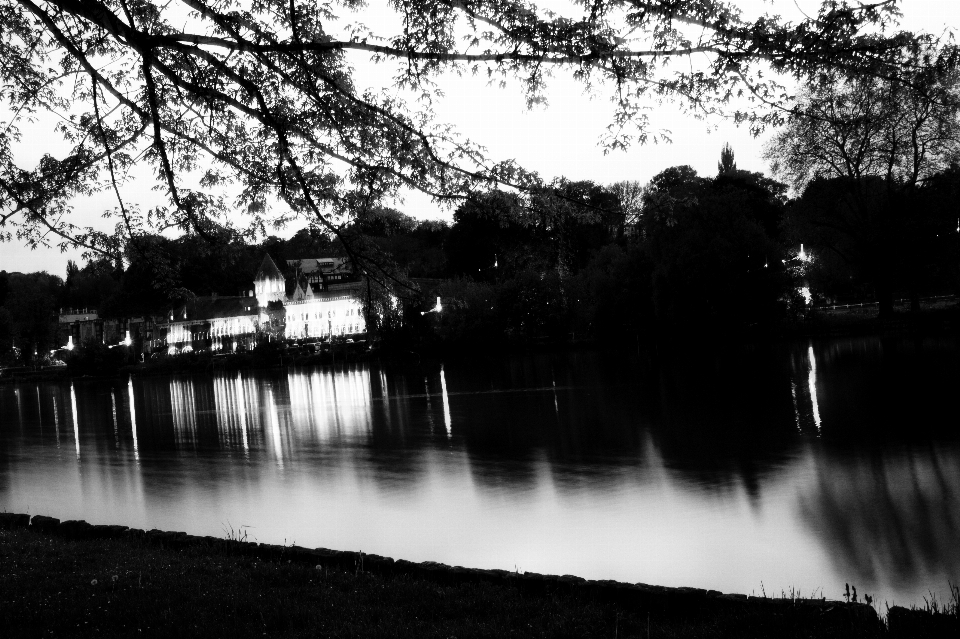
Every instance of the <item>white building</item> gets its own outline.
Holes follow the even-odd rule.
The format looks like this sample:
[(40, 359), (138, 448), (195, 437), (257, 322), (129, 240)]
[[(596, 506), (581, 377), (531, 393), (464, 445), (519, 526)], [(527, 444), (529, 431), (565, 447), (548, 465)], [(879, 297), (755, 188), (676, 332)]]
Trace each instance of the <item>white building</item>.
[(254, 288), (250, 297), (221, 297), (199, 298), (168, 314), (168, 321), (159, 327), (168, 353), (173, 354), (199, 350), (230, 352), (254, 346), (259, 336), (265, 334), (290, 340), (317, 340), (359, 335), (367, 332), (360, 300), (361, 282), (353, 281), (352, 272), (344, 258), (319, 258), (289, 263), (297, 269), (290, 294), (288, 283), (270, 256), (266, 254), (254, 278)]
[(287, 294), (287, 282), (269, 255), (266, 255), (255, 277), (255, 295), (261, 307), (261, 322), (265, 323), (270, 320), (268, 309), (269, 304), (283, 303), (284, 311), (284, 338), (292, 340), (354, 335), (367, 332), (359, 297), (360, 282), (352, 281), (352, 271), (346, 258), (338, 257), (288, 260), (287, 265), (297, 270), (291, 293)]

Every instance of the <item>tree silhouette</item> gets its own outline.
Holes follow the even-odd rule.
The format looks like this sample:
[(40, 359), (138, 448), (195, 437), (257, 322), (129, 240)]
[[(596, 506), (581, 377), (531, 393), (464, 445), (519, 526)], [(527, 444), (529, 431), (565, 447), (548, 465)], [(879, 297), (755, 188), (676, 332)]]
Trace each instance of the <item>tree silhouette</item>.
[[(873, 281), (881, 316), (892, 314), (894, 278), (898, 270), (913, 267), (908, 261), (922, 259), (922, 252), (908, 249), (928, 244), (920, 236), (932, 228), (921, 219), (931, 211), (919, 205), (919, 188), (960, 158), (960, 85), (955, 71), (934, 69), (899, 79), (887, 79), (825, 75), (803, 94), (788, 124), (770, 141), (764, 153), (776, 174), (804, 194), (800, 206), (794, 208), (793, 229), (816, 239), (823, 248), (834, 252)], [(915, 307), (919, 306), (915, 282), (911, 284)]]
[(734, 152), (729, 143), (726, 142), (721, 152), (721, 158), (718, 164), (718, 175), (727, 175), (734, 174), (738, 171), (734, 156)]
[[(0, 221), (3, 238), (32, 245), (78, 246), (116, 258), (137, 237), (172, 227), (218, 242), (220, 228), (237, 223), (228, 215), (236, 209), (246, 212), (245, 234), (264, 231), (280, 201), (279, 223), (298, 217), (338, 235), (344, 222), (404, 188), (417, 189), (443, 202), (504, 184), (525, 190), (539, 180), (514, 163), (488, 158), (483, 148), (435, 120), (431, 105), (441, 73), (482, 74), (494, 81), (519, 81), (530, 104), (545, 102), (551, 70), (566, 70), (590, 89), (607, 91), (615, 104), (604, 142), (611, 150), (661, 137), (644, 116), (648, 100), (674, 99), (686, 111), (703, 116), (727, 111), (730, 98), (742, 93), (755, 102), (753, 108), (729, 114), (756, 129), (783, 120), (783, 88), (773, 79), (776, 73), (802, 77), (829, 69), (888, 77), (926, 62), (902, 54), (929, 37), (891, 31), (898, 12), (895, 0), (864, 4), (827, 0), (816, 15), (792, 24), (770, 14), (748, 22), (735, 7), (710, 0), (604, 0), (575, 3), (564, 16), (543, 10), (524, 0), (430, 0), (388, 3), (396, 29), (377, 33), (353, 20), (357, 0), (224, 2), (182, 0), (162, 4), (141, 0), (0, 0), (0, 98), (9, 111), (0, 140)], [(70, 150), (60, 157), (45, 155), (35, 167), (19, 166), (14, 152), (21, 120), (43, 112), (55, 114)], [(413, 97), (408, 103), (392, 92), (357, 91), (348, 53), (395, 65), (397, 86)], [(100, 191), (116, 194), (115, 232), (105, 233), (76, 224), (71, 213), (74, 198)], [(120, 187), (131, 178), (130, 169), (145, 160), (165, 204), (143, 212), (123, 201)], [(669, 65), (672, 59), (698, 60), (697, 65)]]

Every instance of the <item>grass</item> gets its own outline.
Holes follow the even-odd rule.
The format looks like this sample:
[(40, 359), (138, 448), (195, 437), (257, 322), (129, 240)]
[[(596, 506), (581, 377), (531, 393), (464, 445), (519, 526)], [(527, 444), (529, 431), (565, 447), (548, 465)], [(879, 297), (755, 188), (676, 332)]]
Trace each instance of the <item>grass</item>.
[(883, 625), (847, 613), (849, 608), (842, 603), (826, 610), (757, 600), (702, 610), (691, 608), (672, 615), (599, 601), (577, 592), (533, 594), (513, 585), (481, 582), (447, 584), (408, 575), (375, 575), (359, 569), (346, 571), (258, 558), (209, 547), (164, 548), (137, 538), (72, 540), (26, 529), (0, 530), (0, 627), (5, 638), (58, 636), (105, 637), (285, 637), (318, 636), (343, 637), (640, 637), (883, 637)]
[(950, 601), (940, 601), (932, 591), (929, 598), (924, 597), (924, 607), (913, 606), (909, 609), (897, 607), (887, 608), (886, 627), (889, 637), (898, 639), (902, 637), (911, 639), (924, 638), (955, 637), (960, 636), (960, 586), (949, 582)]

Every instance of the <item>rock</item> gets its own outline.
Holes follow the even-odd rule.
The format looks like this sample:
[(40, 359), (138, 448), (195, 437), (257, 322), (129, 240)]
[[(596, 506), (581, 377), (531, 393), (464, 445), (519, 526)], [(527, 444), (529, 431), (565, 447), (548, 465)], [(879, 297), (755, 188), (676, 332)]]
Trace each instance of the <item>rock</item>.
[(110, 539), (119, 538), (127, 535), (129, 529), (127, 527), (119, 525), (92, 525), (90, 531), (89, 530), (91, 538), (106, 539)]
[(28, 527), (30, 520), (30, 516), (26, 514), (6, 513), (0, 513), (0, 529), (16, 529)]
[(69, 520), (61, 523), (58, 528), (57, 532), (66, 537), (73, 539), (80, 539), (89, 538), (92, 526), (87, 522), (83, 520)]
[(385, 574), (392, 573), (394, 566), (394, 562), (393, 558), (376, 555), (364, 555), (364, 570), (377, 573)]
[(54, 532), (60, 524), (60, 520), (58, 519), (41, 515), (35, 515), (31, 520), (31, 528), (40, 532)]
[(157, 529), (153, 529), (145, 533), (145, 538), (147, 542), (169, 548), (183, 548), (186, 544), (187, 535), (183, 532), (174, 532), (162, 531)]

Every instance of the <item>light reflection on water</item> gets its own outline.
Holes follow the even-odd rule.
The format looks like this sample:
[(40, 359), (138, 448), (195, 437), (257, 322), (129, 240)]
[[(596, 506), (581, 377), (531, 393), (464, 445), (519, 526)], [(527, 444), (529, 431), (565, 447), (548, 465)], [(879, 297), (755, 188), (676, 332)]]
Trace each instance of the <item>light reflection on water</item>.
[(533, 356), (477, 362), (454, 362), (394, 371), (360, 365), (334, 371), (315, 369), (10, 386), (0, 386), (0, 509), (215, 535), (244, 526), (252, 540), (364, 551), (415, 560), (743, 592), (821, 594), (838, 598), (846, 581), (883, 601), (918, 602), (931, 590), (943, 592), (960, 571), (960, 455), (954, 430), (936, 417), (950, 408), (958, 373), (955, 342), (835, 340), (790, 348), (678, 356), (662, 361), (629, 360), (596, 353)]

